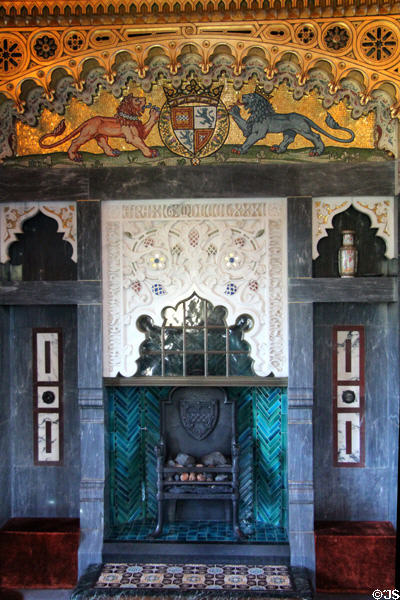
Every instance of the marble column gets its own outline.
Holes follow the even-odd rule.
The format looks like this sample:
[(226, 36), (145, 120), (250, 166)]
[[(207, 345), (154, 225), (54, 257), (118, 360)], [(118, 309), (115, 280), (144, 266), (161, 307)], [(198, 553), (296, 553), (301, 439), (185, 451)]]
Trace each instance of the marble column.
[[(78, 358), (78, 390), (80, 413), (81, 470), (80, 493), (80, 508), (81, 538), (79, 550), (79, 575), (83, 573), (88, 565), (101, 562), (104, 522), (104, 492), (105, 470), (104, 447), (104, 410), (102, 376), (102, 307), (100, 303), (87, 305), (80, 303), (77, 308)], [(101, 235), (100, 202), (92, 201), (82, 201), (77, 203), (78, 243), (78, 279), (99, 281), (101, 277)]]
[(0, 392), (2, 400), (0, 404), (0, 454), (1, 458), (0, 465), (0, 490), (2, 490), (0, 496), (0, 527), (11, 515), (11, 453), (10, 432), (11, 428), (10, 409), (10, 347), (10, 308), (6, 307), (0, 306), (0, 370), (2, 374), (0, 378)]
[[(292, 566), (306, 566), (313, 577), (315, 570), (314, 526), (313, 444), (312, 414), (313, 398), (313, 303), (301, 302), (289, 302), (289, 372), (288, 395), (288, 481), (289, 503), (289, 538)], [(288, 279), (302, 278), (312, 278), (312, 210), (311, 197), (289, 197), (288, 202)]]

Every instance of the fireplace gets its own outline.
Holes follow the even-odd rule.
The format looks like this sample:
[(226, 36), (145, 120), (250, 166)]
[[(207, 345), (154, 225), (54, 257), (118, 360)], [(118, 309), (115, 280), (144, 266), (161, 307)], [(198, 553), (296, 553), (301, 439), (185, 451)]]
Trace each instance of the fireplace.
[[(235, 542), (241, 530), (248, 540), (279, 541), (287, 539), (287, 510), (288, 500), (286, 462), (287, 377), (288, 365), (286, 242), (286, 201), (278, 199), (248, 203), (240, 200), (210, 200), (173, 204), (166, 202), (103, 202), (104, 332), (104, 372), (109, 394), (109, 517), (106, 535), (109, 539), (150, 540), (155, 529), (158, 535), (157, 540), (206, 541), (214, 540)], [(215, 482), (228, 497), (220, 499), (223, 507), (217, 510), (217, 497), (195, 504), (200, 515), (196, 522), (190, 501), (181, 499), (181, 487), (198, 494), (184, 482), (171, 482), (177, 475), (175, 464), (165, 465), (182, 451), (198, 460), (205, 456), (203, 450), (176, 447), (173, 452), (159, 444), (160, 431), (164, 436), (163, 413), (172, 389), (177, 388), (223, 388), (236, 420), (225, 449), (217, 448), (229, 461), (226, 482)], [(197, 466), (185, 471), (193, 486), (211, 491), (211, 482), (192, 483), (199, 476), (211, 476), (212, 472)], [(235, 436), (240, 449), (236, 459)], [(158, 458), (154, 449), (158, 445)]]
[[(108, 488), (108, 515), (105, 538), (110, 541), (122, 541), (149, 542), (156, 527), (158, 514), (157, 491), (157, 459), (155, 448), (159, 442), (163, 407), (169, 403), (173, 386), (120, 386), (108, 388), (109, 469)], [(240, 528), (246, 536), (245, 544), (287, 542), (288, 491), (287, 476), (287, 395), (285, 387), (226, 386), (224, 390), (230, 403), (234, 405), (236, 416), (236, 438), (240, 447), (238, 482), (239, 499), (238, 506), (238, 520)], [(175, 511), (166, 502), (164, 527), (157, 542), (237, 542), (232, 526), (231, 513), (227, 513), (225, 499), (210, 512), (209, 500), (204, 501), (203, 505), (197, 504), (198, 521), (191, 510), (191, 501), (180, 502), (178, 498)], [(179, 452), (177, 446), (172, 448), (172, 456)], [(196, 457), (201, 456), (202, 451), (192, 450)], [(190, 473), (190, 469), (182, 469)]]
[(219, 504), (224, 503), (236, 537), (239, 539), (243, 537), (238, 521), (239, 483), (239, 448), (236, 437), (236, 426), (235, 403), (228, 399), (226, 391), (221, 388), (209, 387), (180, 387), (172, 390), (167, 401), (163, 402), (161, 413), (160, 439), (155, 449), (157, 458), (157, 526), (152, 535), (157, 538), (162, 532), (166, 505), (170, 505), (168, 513), (172, 521), (177, 518), (177, 503), (189, 507), (189, 511), (181, 511), (187, 520), (201, 520), (202, 504), (207, 503), (208, 520), (214, 518)]

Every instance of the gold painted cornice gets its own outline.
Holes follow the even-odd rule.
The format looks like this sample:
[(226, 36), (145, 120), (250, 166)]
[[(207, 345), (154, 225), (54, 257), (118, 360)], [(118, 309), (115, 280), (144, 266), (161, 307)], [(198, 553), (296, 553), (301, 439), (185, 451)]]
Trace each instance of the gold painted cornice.
[[(131, 61), (139, 77), (145, 80), (152, 61), (156, 58), (167, 66), (171, 77), (179, 73), (186, 56), (195, 56), (203, 74), (208, 74), (212, 66), (225, 63), (237, 78), (255, 62), (272, 81), (281, 61), (291, 61), (300, 85), (304, 84), (314, 68), (322, 68), (329, 76), (329, 88), (333, 94), (339, 89), (344, 78), (353, 79), (361, 90), (361, 102), (366, 104), (375, 90), (382, 89), (390, 95), (392, 116), (397, 116), (400, 106), (400, 4), (381, 5), (380, 14), (368, 15), (378, 7), (361, 3), (356, 7), (346, 0), (341, 7), (334, 7), (330, 0), (326, 0), (324, 8), (319, 6), (299, 8), (294, 0), (291, 7), (277, 9), (259, 8), (260, 2), (252, 2), (253, 10), (219, 10), (224, 4), (214, 1), (214, 11), (201, 13), (200, 8), (206, 3), (196, 2), (199, 12), (174, 13), (172, 7), (178, 4), (152, 4), (146, 15), (143, 7), (151, 4), (144, 2), (138, 7), (135, 15), (126, 14), (128, 3), (121, 0), (117, 13), (109, 14), (112, 3), (83, 3), (77, 0), (68, 3), (69, 11), (55, 2), (19, 2), (14, 0), (2, 2), (2, 10), (9, 14), (12, 6), (15, 25), (0, 27), (0, 95), (14, 101), (20, 112), (24, 111), (25, 95), (33, 86), (42, 87), (48, 100), (52, 101), (57, 81), (61, 75), (71, 75), (77, 90), (83, 89), (89, 66), (97, 65), (104, 69), (107, 82), (113, 83), (118, 65), (123, 61)], [(70, 23), (53, 21), (57, 6)], [(32, 27), (29, 22), (33, 15), (38, 24)], [(81, 10), (85, 12), (86, 16), (72, 15)], [(388, 15), (394, 9), (399, 16)], [(25, 24), (15, 24), (21, 18)], [(98, 15), (100, 5), (104, 14)]]
[(94, 24), (101, 22), (112, 22), (141, 17), (146, 19), (153, 18), (155, 23), (178, 16), (185, 19), (196, 20), (200, 18), (211, 18), (215, 12), (217, 20), (227, 15), (231, 20), (235, 13), (239, 13), (239, 20), (249, 13), (249, 19), (281, 19), (297, 17), (302, 18), (337, 17), (375, 15), (395, 15), (400, 13), (400, 2), (392, 0), (383, 3), (367, 0), (358, 0), (356, 4), (353, 0), (262, 0), (143, 0), (139, 1), (125, 0), (68, 0), (2, 0), (0, 11), (4, 26), (10, 26), (15, 19), (15, 25), (41, 25), (50, 24), (49, 20), (66, 18), (69, 22), (83, 19)]

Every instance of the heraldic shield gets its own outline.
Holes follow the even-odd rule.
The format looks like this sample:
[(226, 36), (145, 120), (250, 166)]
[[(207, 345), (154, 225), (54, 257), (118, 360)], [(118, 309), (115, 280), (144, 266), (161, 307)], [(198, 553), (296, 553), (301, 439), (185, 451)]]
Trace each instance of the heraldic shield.
[(199, 441), (205, 439), (213, 430), (217, 422), (218, 416), (218, 400), (212, 399), (181, 399), (179, 403), (179, 413), (182, 425), (187, 433), (192, 437)]
[(164, 88), (167, 100), (161, 110), (159, 121), (159, 130), (160, 136), (165, 145), (175, 154), (191, 159), (193, 165), (199, 164), (202, 158), (209, 156), (219, 150), (226, 140), (229, 130), (229, 115), (220, 97), (224, 86), (219, 86), (215, 88), (201, 86), (197, 81), (191, 80), (188, 85), (182, 86), (177, 90)]
[(172, 126), (175, 134), (180, 143), (192, 153), (197, 154), (208, 143), (212, 136), (216, 127), (217, 115), (216, 106), (198, 105), (196, 106), (180, 106), (172, 108), (171, 114), (172, 118)]

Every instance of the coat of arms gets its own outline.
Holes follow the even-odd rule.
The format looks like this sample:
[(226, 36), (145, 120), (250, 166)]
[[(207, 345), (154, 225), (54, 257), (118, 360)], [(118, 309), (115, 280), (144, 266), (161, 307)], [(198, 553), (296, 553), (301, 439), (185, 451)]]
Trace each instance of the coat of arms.
[(229, 131), (229, 116), (227, 110), (220, 98), (224, 86), (213, 87), (203, 87), (193, 79), (188, 84), (176, 90), (168, 88), (164, 88), (167, 100), (161, 110), (159, 125), (160, 135), (164, 143), (172, 152), (181, 156), (190, 158), (193, 165), (200, 164), (200, 159), (214, 153), (224, 144)]
[(184, 428), (189, 435), (199, 441), (205, 439), (213, 430), (216, 424), (218, 416), (218, 400), (214, 399), (181, 399), (179, 405), (179, 412), (181, 421)]

